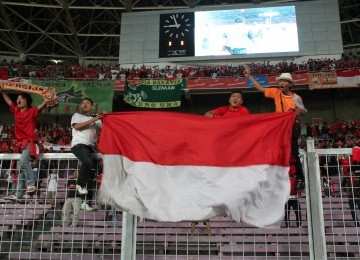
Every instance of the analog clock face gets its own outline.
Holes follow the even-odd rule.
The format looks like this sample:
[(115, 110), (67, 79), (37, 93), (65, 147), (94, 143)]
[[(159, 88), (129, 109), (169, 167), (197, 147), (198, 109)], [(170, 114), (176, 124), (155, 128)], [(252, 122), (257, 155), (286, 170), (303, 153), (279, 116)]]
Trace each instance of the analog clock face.
[(169, 57), (194, 56), (194, 12), (186, 12), (184, 13), (160, 14), (159, 51), (159, 58)]
[(164, 33), (164, 35), (166, 35), (170, 38), (178, 39), (181, 38), (185, 38), (187, 34), (189, 34), (192, 29), (193, 25), (193, 23), (192, 25), (193, 19), (191, 19), (190, 14), (184, 13), (178, 13), (174, 14), (167, 14), (162, 16), (161, 29)]

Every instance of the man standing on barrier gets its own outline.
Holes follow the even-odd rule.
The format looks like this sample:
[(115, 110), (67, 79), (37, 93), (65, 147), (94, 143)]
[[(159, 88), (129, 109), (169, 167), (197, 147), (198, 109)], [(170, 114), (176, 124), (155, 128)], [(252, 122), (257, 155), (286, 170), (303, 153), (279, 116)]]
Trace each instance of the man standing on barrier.
[[(265, 97), (273, 99), (275, 104), (275, 112), (290, 112), (295, 111), (299, 115), (304, 115), (307, 113), (307, 109), (305, 108), (301, 97), (292, 91), (291, 87), (295, 82), (292, 78), (291, 73), (283, 73), (275, 79), (278, 81), (279, 87), (277, 88), (265, 88), (258, 82), (254, 78), (251, 74), (249, 67), (245, 67), (244, 76), (254, 85), (257, 90), (264, 93)], [(296, 178), (297, 180), (296, 191), (300, 191), (304, 190), (305, 186), (305, 180), (303, 171), (302, 166), (299, 155), (299, 150), (298, 139), (301, 133), (301, 128), (300, 121), (296, 119), (292, 130), (291, 153), (296, 161), (295, 163), (296, 169)]]
[(36, 183), (37, 177), (33, 173), (31, 160), (38, 156), (38, 149), (37, 144), (38, 138), (36, 135), (36, 121), (42, 109), (46, 107), (47, 105), (46, 101), (35, 107), (32, 106), (32, 99), (30, 94), (22, 92), (17, 96), (16, 103), (14, 103), (5, 91), (0, 88), (0, 90), (5, 101), (10, 106), (10, 111), (14, 114), (15, 120), (15, 136), (17, 143), (16, 142), (15, 152), (21, 152), (21, 155), (19, 163), (19, 170), (20, 168), (15, 194), (5, 197), (3, 199), (17, 201), (23, 196), (24, 181), (26, 184), (26, 193), (34, 193), (36, 189), (35, 181)]
[(86, 196), (86, 200), (82, 203), (81, 208), (86, 211), (92, 211), (93, 209), (90, 203), (93, 195), (94, 181), (93, 160), (91, 156), (96, 145), (98, 135), (102, 127), (102, 123), (101, 118), (103, 117), (103, 113), (99, 113), (92, 117), (93, 101), (89, 98), (84, 98), (81, 102), (80, 106), (83, 114), (75, 113), (71, 119), (72, 136), (71, 147), (71, 152), (79, 159), (80, 165), (79, 175), (77, 179), (76, 188), (79, 195)]

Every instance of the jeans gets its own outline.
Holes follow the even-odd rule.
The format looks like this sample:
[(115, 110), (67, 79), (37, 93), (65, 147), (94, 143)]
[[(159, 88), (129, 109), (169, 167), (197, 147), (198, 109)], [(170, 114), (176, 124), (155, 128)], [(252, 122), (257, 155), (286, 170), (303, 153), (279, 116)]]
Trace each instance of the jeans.
[(82, 144), (78, 144), (71, 148), (71, 152), (79, 159), (81, 165), (80, 167), (79, 174), (77, 180), (77, 184), (83, 187), (87, 186), (88, 193), (86, 197), (87, 197), (87, 201), (92, 199), (94, 185), (93, 184), (93, 179), (95, 175), (94, 171), (92, 170), (93, 166), (93, 160), (91, 157), (91, 153), (93, 153), (93, 148), (87, 145)]
[(15, 193), (14, 195), (19, 199), (23, 196), (24, 192), (24, 184), (26, 179), (25, 174), (23, 171), (20, 171), (18, 176), (17, 183), (15, 189)]
[(25, 177), (27, 187), (28, 186), (35, 186), (35, 178), (31, 165), (30, 146), (30, 144), (27, 144), (26, 148), (22, 151), (19, 163), (20, 172), (20, 176), (22, 172), (23, 173)]

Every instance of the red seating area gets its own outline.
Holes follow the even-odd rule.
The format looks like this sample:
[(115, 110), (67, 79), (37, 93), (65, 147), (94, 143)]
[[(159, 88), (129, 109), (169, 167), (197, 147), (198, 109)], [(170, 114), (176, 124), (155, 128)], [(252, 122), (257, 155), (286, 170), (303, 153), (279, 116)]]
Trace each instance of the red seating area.
[[(185, 257), (195, 257), (202, 256), (208, 259), (229, 259), (239, 257), (246, 257), (246, 259), (288, 259), (309, 259), (309, 241), (306, 218), (301, 228), (262, 229), (250, 227), (240, 223), (236, 223), (225, 217), (218, 217), (210, 220), (211, 226), (211, 236), (201, 222), (192, 236), (190, 228), (190, 222), (166, 223), (152, 221), (147, 219), (142, 222), (138, 222), (137, 235), (137, 249), (138, 259), (151, 259), (150, 255), (156, 255), (156, 259), (193, 259)], [(62, 259), (61, 256), (68, 256), (72, 259), (96, 259), (108, 259), (121, 256), (121, 213), (117, 214), (116, 227), (113, 227), (113, 220), (104, 221), (104, 211), (80, 212), (80, 225), (74, 228), (70, 227), (63, 227), (55, 223), (58, 218), (51, 215), (56, 212), (44, 204), (1, 204), (2, 213), (12, 217), (8, 224), (2, 223), (2, 241), (8, 243), (11, 238), (21, 241), (31, 243), (28, 252), (13, 252), (9, 253), (9, 259), (27, 259), (31, 251), (31, 259)], [(324, 202), (324, 217), (330, 218), (325, 223), (327, 249), (330, 257), (338, 257), (345, 254), (349, 257), (355, 259), (360, 256), (359, 241), (359, 228), (350, 225), (351, 219), (347, 210), (347, 202), (340, 198), (326, 198)], [(47, 230), (41, 228), (44, 221), (53, 221)], [(30, 233), (34, 237), (31, 241), (25, 239)], [(302, 213), (305, 218), (307, 213), (303, 208)], [(24, 209), (28, 212), (23, 219)], [(103, 258), (97, 258), (100, 254)], [(305, 203), (303, 198), (301, 203)]]

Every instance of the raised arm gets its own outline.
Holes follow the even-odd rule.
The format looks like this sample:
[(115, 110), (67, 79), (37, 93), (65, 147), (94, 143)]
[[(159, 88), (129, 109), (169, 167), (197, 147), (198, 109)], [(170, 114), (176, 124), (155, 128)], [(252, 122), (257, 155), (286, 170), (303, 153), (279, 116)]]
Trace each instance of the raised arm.
[(41, 104), (37, 106), (37, 109), (40, 111), (46, 107), (47, 106), (47, 102), (45, 99), (42, 104), (41, 102)]
[(1, 89), (1, 86), (0, 88), (1, 93), (2, 91), (2, 95), (6, 103), (10, 106), (13, 102), (4, 90)]
[(251, 72), (249, 68), (250, 67), (245, 66), (244, 74), (246, 78), (250, 80), (257, 90), (262, 91), (260, 92), (265, 92), (265, 88), (258, 82), (257, 82), (251, 74)]

